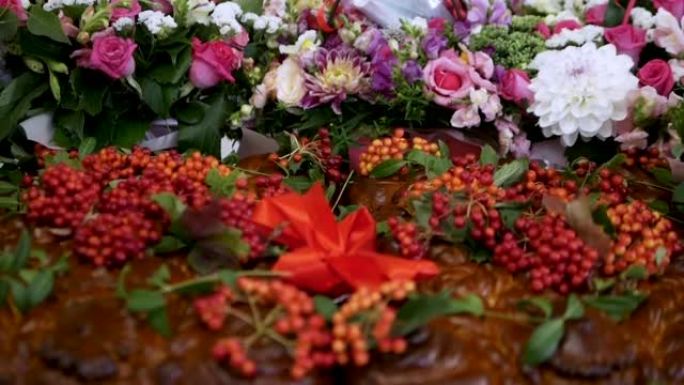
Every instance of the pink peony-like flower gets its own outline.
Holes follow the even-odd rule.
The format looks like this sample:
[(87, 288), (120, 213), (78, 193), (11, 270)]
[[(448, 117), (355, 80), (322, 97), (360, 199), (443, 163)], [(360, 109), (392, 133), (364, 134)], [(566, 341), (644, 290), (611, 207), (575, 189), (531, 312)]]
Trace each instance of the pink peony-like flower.
[(22, 24), (26, 22), (28, 18), (28, 15), (22, 4), (21, 0), (0, 0), (0, 8), (5, 8), (14, 13), (17, 18)]
[(72, 57), (77, 59), (77, 64), (82, 67), (99, 70), (103, 72), (113, 79), (119, 79), (131, 75), (135, 70), (135, 62), (133, 54), (137, 47), (133, 40), (119, 37), (106, 31), (93, 35), (93, 45), (92, 49), (84, 49), (78, 50), (72, 53)]
[(601, 26), (605, 23), (605, 16), (608, 6), (607, 2), (606, 4), (597, 5), (590, 8), (585, 12), (585, 20), (586, 24), (589, 24)]
[(434, 100), (437, 104), (448, 107), (453, 106), (456, 101), (467, 96), (474, 85), (469, 75), (470, 67), (459, 59), (447, 54), (442, 56), (434, 60), (429, 61), (425, 67), (423, 73), (424, 81), (428, 90), (434, 94)]
[(653, 3), (657, 10), (658, 9), (663, 8), (670, 12), (675, 18), (680, 19), (684, 16), (684, 1), (680, 0), (654, 0)]
[(190, 71), (190, 79), (193, 85), (198, 88), (208, 88), (214, 86), (223, 80), (233, 83), (235, 80), (231, 72), (241, 67), (243, 54), (226, 42), (221, 40), (216, 40), (204, 43), (194, 37), (192, 43), (193, 51), (193, 59)]
[(527, 101), (531, 101), (533, 97), (533, 91), (529, 88), (530, 80), (528, 75), (525, 71), (518, 69), (511, 69), (506, 71), (501, 80), (499, 93), (502, 98), (519, 104)]
[(580, 23), (574, 20), (569, 19), (571, 20), (563, 20), (558, 22), (554, 27), (553, 34), (557, 34), (564, 30), (574, 30), (578, 29), (582, 27)]
[(666, 96), (671, 92), (674, 86), (674, 78), (669, 64), (663, 60), (659, 59), (653, 59), (647, 63), (638, 71), (637, 75), (642, 85), (651, 86), (661, 95)]
[(112, 22), (125, 17), (133, 19), (142, 11), (141, 6), (138, 0), (112, 0), (111, 3), (112, 8), (111, 17)]
[(647, 43), (646, 38), (646, 31), (642, 29), (634, 27), (629, 24), (624, 24), (616, 27), (606, 29), (604, 35), (606, 40), (610, 43), (616, 46), (618, 53), (627, 55), (631, 57), (635, 65), (639, 63), (639, 59), (641, 52)]
[(547, 39), (551, 37), (552, 36), (552, 32), (548, 25), (543, 22), (539, 22), (536, 27), (536, 31), (542, 38)]

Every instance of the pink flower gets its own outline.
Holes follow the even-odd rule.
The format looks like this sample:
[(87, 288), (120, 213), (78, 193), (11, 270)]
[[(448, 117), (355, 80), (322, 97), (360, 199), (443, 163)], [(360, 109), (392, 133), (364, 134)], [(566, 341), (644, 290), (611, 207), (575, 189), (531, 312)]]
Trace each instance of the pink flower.
[(585, 20), (586, 24), (589, 24), (601, 26), (604, 24), (606, 11), (608, 6), (607, 2), (606, 4), (597, 5), (590, 8), (586, 11), (585, 16)]
[(539, 22), (536, 27), (536, 31), (542, 38), (547, 39), (551, 37), (552, 33), (549, 27), (546, 23), (542, 22)]
[(635, 64), (639, 64), (639, 57), (643, 48), (646, 46), (646, 31), (628, 24), (623, 24), (616, 27), (606, 29), (604, 35), (606, 40), (610, 43), (616, 46), (618, 53), (630, 56)]
[(216, 40), (204, 43), (194, 37), (192, 42), (193, 52), (193, 59), (190, 71), (190, 79), (193, 85), (198, 88), (208, 88), (214, 86), (223, 80), (233, 83), (235, 80), (231, 72), (241, 67), (243, 56), (241, 52), (233, 48), (227, 42), (220, 40)]
[(433, 93), (435, 103), (447, 107), (452, 106), (459, 99), (466, 97), (473, 85), (473, 83), (469, 75), (470, 67), (454, 55), (444, 54), (442, 56), (434, 60), (429, 61), (423, 71), (423, 77), (429, 91)]
[(659, 59), (653, 59), (647, 63), (638, 71), (637, 75), (641, 84), (653, 87), (660, 95), (666, 96), (672, 91), (674, 84), (674, 78), (669, 64), (663, 60)]
[(428, 23), (428, 28), (440, 31), (443, 31), (446, 23), (446, 19), (439, 17), (431, 19)]
[(233, 37), (230, 42), (234, 45), (239, 48), (243, 48), (247, 46), (250, 40), (249, 34), (244, 28), (241, 32)]
[(663, 8), (670, 12), (675, 18), (680, 19), (684, 16), (684, 1), (680, 0), (654, 0), (653, 2), (657, 10), (658, 9)]
[(163, 13), (168, 15), (173, 13), (173, 7), (170, 1), (168, 0), (154, 0), (152, 3), (152, 9)]
[(78, 27), (74, 25), (73, 19), (67, 16), (60, 10), (59, 13), (59, 18), (61, 26), (63, 31), (66, 36), (74, 38), (78, 35), (79, 31)]
[(575, 30), (581, 28), (581, 24), (574, 20), (562, 20), (557, 23), (554, 27), (553, 34), (557, 34), (566, 29), (569, 30)]
[(99, 70), (103, 72), (114, 79), (119, 79), (131, 75), (135, 70), (135, 62), (133, 54), (137, 46), (131, 39), (125, 39), (112, 34), (100, 33), (93, 36), (93, 49), (83, 49), (75, 51), (71, 56), (77, 59), (77, 65), (84, 67)]
[[(111, 17), (112, 22), (125, 17), (133, 19), (141, 12), (141, 7), (138, 0), (112, 0), (111, 3), (112, 8)], [(125, 4), (118, 4), (123, 2)]]
[(17, 18), (22, 24), (26, 22), (28, 18), (27, 12), (22, 5), (21, 0), (0, 0), (0, 8), (4, 8), (14, 13)]
[(663, 48), (669, 53), (674, 56), (678, 56), (684, 52), (684, 32), (682, 28), (681, 20), (676, 18), (669, 12), (666, 9), (662, 8), (658, 10), (655, 16), (655, 29), (653, 38), (656, 45)]
[(511, 69), (506, 71), (501, 80), (500, 87), (500, 96), (505, 99), (520, 104), (526, 101), (528, 102), (532, 100), (533, 96), (533, 91), (529, 88), (530, 80), (528, 75), (525, 71), (518, 69)]

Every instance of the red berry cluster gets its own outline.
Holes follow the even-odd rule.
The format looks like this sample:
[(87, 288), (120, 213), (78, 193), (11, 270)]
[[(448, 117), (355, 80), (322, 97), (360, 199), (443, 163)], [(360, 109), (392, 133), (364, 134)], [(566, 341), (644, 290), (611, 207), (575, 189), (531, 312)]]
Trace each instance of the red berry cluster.
[(258, 194), (260, 198), (274, 197), (286, 193), (290, 191), (288, 187), (283, 183), (284, 177), (280, 174), (273, 174), (269, 176), (260, 176), (255, 179), (255, 185)]
[(357, 290), (333, 317), (333, 332), (334, 340), (332, 344), (333, 351), (339, 364), (344, 365), (351, 363), (357, 366), (365, 366), (369, 361), (369, 341), (376, 341), (379, 350), (384, 353), (402, 354), (406, 349), (407, 345), (405, 338), (392, 336), (391, 332), (396, 318), (396, 308), (392, 306), (392, 302), (399, 302), (405, 300), (409, 294), (415, 291), (416, 287), (413, 281), (391, 281), (384, 284), (376, 291), (363, 288)]
[(670, 261), (672, 255), (681, 252), (683, 246), (673, 228), (672, 223), (657, 212), (650, 210), (644, 202), (636, 200), (629, 203), (620, 204), (608, 209), (607, 215), (618, 232), (617, 240), (614, 244), (610, 253), (606, 256), (603, 267), (603, 273), (609, 276), (621, 272), (633, 265), (645, 266), (649, 274), (655, 274), (663, 271)]
[(317, 367), (324, 368), (334, 365), (335, 357), (330, 350), (332, 339), (325, 320), (315, 312), (313, 300), (309, 295), (293, 286), (277, 280), (273, 281), (258, 280), (244, 277), (238, 280), (238, 292), (234, 294), (224, 288), (209, 296), (196, 299), (195, 308), (203, 321), (211, 330), (220, 330), (229, 316), (238, 314), (243, 321), (247, 318), (240, 309), (246, 304), (262, 307), (265, 312), (255, 312), (251, 314), (267, 313), (264, 319), (250, 320), (255, 328), (254, 334), (242, 339), (236, 337), (226, 338), (218, 341), (213, 350), (214, 358), (229, 365), (246, 377), (256, 374), (256, 365), (247, 355), (249, 348), (261, 338), (273, 338), (274, 333), (277, 334), (276, 342), (285, 343), (292, 349), (294, 361), (290, 373), (293, 378), (300, 379)]
[(627, 184), (622, 175), (606, 168), (602, 168), (599, 172), (600, 181), (598, 187), (602, 194), (601, 199), (610, 205), (615, 205), (626, 201), (628, 192)]
[(634, 147), (626, 150), (624, 152), (627, 158), (625, 163), (629, 167), (636, 168), (640, 168), (647, 171), (657, 167), (668, 167), (668, 161), (663, 155), (658, 147), (653, 146), (647, 149), (639, 149)]
[(420, 197), (429, 192), (444, 189), (449, 192), (464, 192), (479, 199), (486, 197), (502, 198), (504, 193), (503, 190), (493, 185), (494, 166), (490, 164), (486, 165), (481, 165), (473, 154), (467, 154), (469, 155), (453, 158), (454, 167), (442, 175), (431, 180), (424, 180), (414, 183), (411, 187), (411, 196), (416, 197)]
[(532, 161), (522, 181), (506, 189), (506, 200), (520, 202), (526, 202), (532, 199), (540, 200), (544, 195), (551, 195), (566, 201), (574, 199), (578, 191), (577, 181), (563, 178), (562, 174), (553, 168), (546, 168), (538, 162)]
[(399, 244), (401, 255), (408, 258), (417, 259), (423, 258), (427, 251), (427, 239), (422, 239), (418, 231), (416, 224), (412, 222), (402, 221), (397, 217), (390, 217), (387, 222), (391, 233), (393, 237)]
[(37, 178), (39, 184), (32, 186), (24, 192), (22, 197), (27, 206), (27, 219), (37, 225), (50, 227), (76, 229), (82, 222), (97, 200), (102, 187), (95, 182), (94, 178), (86, 172), (74, 169), (62, 164), (57, 165), (47, 168), (43, 174)]
[(241, 192), (237, 192), (229, 199), (224, 198), (219, 201), (220, 207), (220, 214), (221, 220), (226, 226), (238, 229), (242, 232), (242, 238), (250, 247), (250, 251), (249, 258), (258, 258), (266, 251), (267, 245), (267, 241), (252, 220), (253, 211), (255, 206), (255, 200), (253, 196)]

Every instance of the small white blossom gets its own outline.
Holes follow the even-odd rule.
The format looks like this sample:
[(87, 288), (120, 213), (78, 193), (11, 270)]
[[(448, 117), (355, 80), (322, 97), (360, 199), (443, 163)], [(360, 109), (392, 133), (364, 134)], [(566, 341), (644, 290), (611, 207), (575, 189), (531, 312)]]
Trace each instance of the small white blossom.
[[(253, 26), (255, 30), (265, 30), (266, 33), (270, 34), (274, 34), (279, 30), (282, 25), (282, 21), (279, 17), (273, 16), (257, 16), (257, 18), (253, 20)], [(249, 19), (252, 19), (251, 14)], [(245, 20), (243, 17), (243, 21)]]
[(138, 23), (143, 25), (154, 35), (164, 35), (177, 27), (175, 20), (170, 16), (158, 11), (147, 10), (142, 12), (138, 15)]
[(595, 6), (606, 4), (608, 3), (608, 0), (588, 0), (586, 3), (585, 8), (591, 8)]
[(634, 26), (640, 28), (647, 30), (653, 28), (655, 24), (655, 16), (651, 12), (644, 8), (640, 7), (636, 7), (632, 9), (630, 14)]
[[(43, 5), (43, 9), (50, 12), (56, 10), (61, 9), (66, 6), (89, 6), (94, 4), (95, 0), (49, 0)], [(22, 5), (24, 1), (29, 1), (27, 0), (22, 0)]]
[(319, 47), (321, 43), (319, 39), (318, 34), (315, 30), (308, 30), (300, 35), (294, 45), (279, 45), (279, 52), (282, 54), (304, 56), (311, 54)]
[(215, 7), (214, 2), (207, 0), (189, 0), (188, 5), (189, 11), (186, 17), (186, 25), (200, 24), (205, 26), (210, 24), (210, 15)]
[(25, 9), (27, 9), (31, 6), (31, 2), (28, 0), (21, 0), (22, 7)]
[(211, 23), (217, 26), (221, 35), (227, 35), (242, 33), (243, 28), (237, 18), (241, 16), (243, 12), (239, 5), (230, 1), (217, 4), (211, 15)]
[(128, 17), (122, 17), (118, 19), (112, 25), (115, 30), (118, 31), (126, 30), (133, 27), (135, 23), (133, 19)]
[(558, 13), (563, 9), (560, 0), (525, 0), (524, 5), (534, 9), (539, 12), (546, 14), (554, 14)]
[(559, 33), (546, 40), (546, 46), (550, 48), (561, 48), (570, 45), (582, 45), (589, 42), (593, 42), (601, 38), (604, 32), (604, 28), (602, 27), (592, 25), (588, 25), (575, 30), (564, 29)]

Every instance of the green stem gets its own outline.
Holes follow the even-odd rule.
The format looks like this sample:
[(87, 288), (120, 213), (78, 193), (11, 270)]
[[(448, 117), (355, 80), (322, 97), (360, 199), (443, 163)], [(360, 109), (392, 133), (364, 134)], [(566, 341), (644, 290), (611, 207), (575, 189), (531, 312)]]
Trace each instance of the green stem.
[[(218, 274), (209, 275), (184, 281), (174, 284), (166, 285), (161, 289), (162, 293), (166, 294), (181, 290), (202, 283), (214, 283), (222, 281)], [(238, 273), (238, 277), (261, 277), (265, 278), (282, 277), (287, 276), (284, 273), (271, 271), (258, 271), (246, 271)]]
[(672, 193), (673, 189), (664, 186), (651, 183), (634, 179), (632, 179), (628, 182), (631, 183), (638, 184), (653, 188), (659, 189), (665, 191)]
[(237, 309), (233, 308), (229, 308), (228, 310), (228, 314), (236, 318), (253, 327), (254, 325), (253, 321), (250, 318), (247, 314)]

